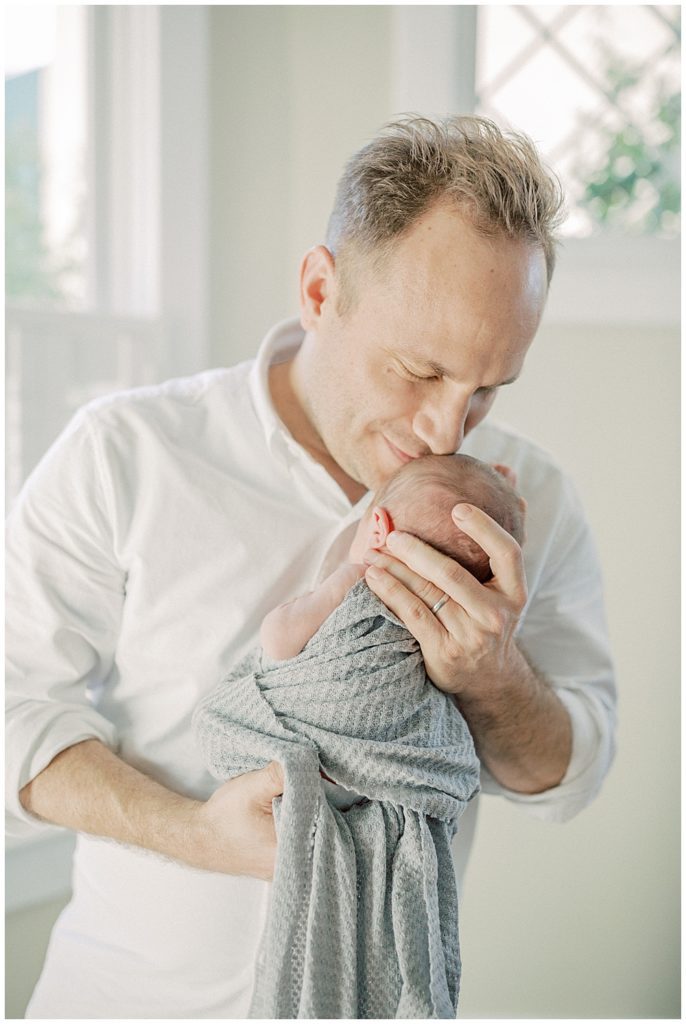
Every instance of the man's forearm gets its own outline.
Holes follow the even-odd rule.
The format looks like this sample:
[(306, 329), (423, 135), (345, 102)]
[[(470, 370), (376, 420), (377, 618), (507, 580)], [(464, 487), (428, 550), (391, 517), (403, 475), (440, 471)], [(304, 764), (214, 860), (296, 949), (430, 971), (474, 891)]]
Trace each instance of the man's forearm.
[(171, 791), (124, 762), (98, 740), (90, 739), (67, 748), (55, 757), (50, 764), (20, 791), (20, 798), (25, 810), (43, 820), (78, 831), (142, 847), (191, 864), (194, 857), (192, 819), (199, 802)]
[(520, 651), (516, 650), (507, 674), (507, 682), (482, 678), (478, 690), (469, 694), (461, 693), (456, 701), (471, 730), (479, 756), (491, 775), (506, 788), (525, 794), (542, 792), (559, 784), (567, 770), (571, 756), (572, 742), (571, 722), (566, 709), (549, 684), (536, 673)]

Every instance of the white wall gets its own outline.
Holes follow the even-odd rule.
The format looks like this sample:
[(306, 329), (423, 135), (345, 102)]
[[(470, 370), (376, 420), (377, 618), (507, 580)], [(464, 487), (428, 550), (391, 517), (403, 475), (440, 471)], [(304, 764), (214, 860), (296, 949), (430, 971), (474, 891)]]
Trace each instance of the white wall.
[(219, 6), (211, 8), (212, 156), (212, 253), (211, 342), (214, 361), (219, 364), (251, 357), (266, 330), (276, 321), (295, 313), (297, 305), (299, 261), (307, 248), (322, 241), (342, 164), (390, 117), (390, 7), (235, 7)]
[(573, 476), (581, 492), (594, 531), (604, 569), (607, 607), (620, 693), (618, 751), (611, 774), (595, 803), (570, 823), (556, 827), (531, 820), (496, 798), (485, 798), (467, 881), (462, 920), (463, 965), (462, 1017), (670, 1017), (679, 1015), (679, 591), (679, 336), (677, 330), (581, 326), (543, 327), (531, 350), (522, 380), (499, 396), (494, 412), (550, 449)]

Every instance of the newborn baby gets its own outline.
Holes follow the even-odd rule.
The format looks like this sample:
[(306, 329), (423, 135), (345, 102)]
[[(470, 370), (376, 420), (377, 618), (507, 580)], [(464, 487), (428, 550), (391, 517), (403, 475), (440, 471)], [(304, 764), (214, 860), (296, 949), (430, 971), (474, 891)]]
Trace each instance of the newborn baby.
[(456, 884), (450, 845), (465, 807), (479, 789), (479, 764), (469, 730), (454, 701), (429, 681), (417, 639), (366, 584), (362, 559), (367, 548), (383, 549), (392, 529), (409, 531), (458, 561), (483, 582), (491, 575), (486, 554), (452, 521), (451, 508), (463, 500), (479, 506), (521, 541), (523, 512), (515, 491), (498, 472), (467, 456), (429, 456), (404, 465), (378, 493), (358, 527), (347, 561), (311, 593), (279, 606), (266, 616), (261, 629), (262, 646), (252, 649), (200, 703), (193, 717), (193, 731), (211, 773), (223, 781), (278, 759), (284, 769), (284, 793), (272, 803), (278, 849), (268, 918), (260, 946), (250, 1018), (455, 1018), (459, 995), (460, 965)]
[(486, 464), (469, 456), (456, 454), (444, 456), (432, 455), (416, 459), (406, 464), (376, 492), (368, 510), (361, 519), (348, 554), (348, 561), (339, 567), (313, 591), (276, 607), (263, 620), (260, 635), (262, 648), (269, 657), (281, 660), (297, 655), (351, 588), (365, 573), (364, 552), (372, 548), (386, 553), (385, 540), (394, 529), (412, 534), (458, 562), (481, 582), (487, 582), (492, 576), (488, 557), (476, 542), (456, 526), (451, 516), (451, 510), (458, 502), (467, 502), (484, 510), (521, 544), (524, 538), (522, 501), (504, 475)]

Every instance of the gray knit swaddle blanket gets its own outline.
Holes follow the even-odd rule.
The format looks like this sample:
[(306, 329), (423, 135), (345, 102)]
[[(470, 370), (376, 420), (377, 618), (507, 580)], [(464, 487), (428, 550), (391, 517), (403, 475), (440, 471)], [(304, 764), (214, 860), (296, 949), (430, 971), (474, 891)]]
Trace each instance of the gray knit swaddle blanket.
[[(452, 700), (429, 682), (417, 640), (360, 579), (296, 657), (277, 662), (256, 648), (195, 708), (193, 730), (211, 772), (217, 779), (226, 780), (278, 760), (284, 768), (285, 792), (273, 801), (277, 851), (268, 918), (258, 954), (250, 1018), (455, 1018), (460, 978), (456, 884), (450, 846), (461, 812), (478, 790), (479, 765), (467, 725)], [(329, 803), (319, 767), (334, 781), (360, 794), (361, 801), (343, 812)]]

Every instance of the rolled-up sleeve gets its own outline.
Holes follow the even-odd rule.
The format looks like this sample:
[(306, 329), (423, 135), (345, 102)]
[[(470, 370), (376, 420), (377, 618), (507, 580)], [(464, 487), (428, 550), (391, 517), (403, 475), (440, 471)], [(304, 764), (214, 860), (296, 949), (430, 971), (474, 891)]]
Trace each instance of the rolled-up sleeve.
[(94, 695), (108, 677), (113, 665), (125, 591), (125, 576), (113, 554), (111, 519), (103, 469), (88, 409), (77, 414), (28, 479), (9, 516), (6, 535), (6, 811), (8, 835), (19, 838), (51, 828), (23, 810), (18, 796), (20, 789), (45, 768), (59, 752), (87, 738), (97, 738), (112, 749), (117, 749), (116, 727), (98, 712)]
[(570, 819), (589, 804), (598, 793), (612, 763), (615, 751), (616, 715), (616, 687), (604, 605), (602, 577), (596, 547), (577, 494), (571, 483), (565, 479), (560, 500), (560, 508), (549, 549), (550, 555), (528, 604), (518, 637), (519, 644), (532, 665), (554, 688), (570, 717), (572, 728), (572, 755), (566, 774), (557, 787), (532, 795), (524, 795), (502, 787), (482, 768), (482, 790), (500, 794), (533, 816), (548, 821), (563, 822)]

